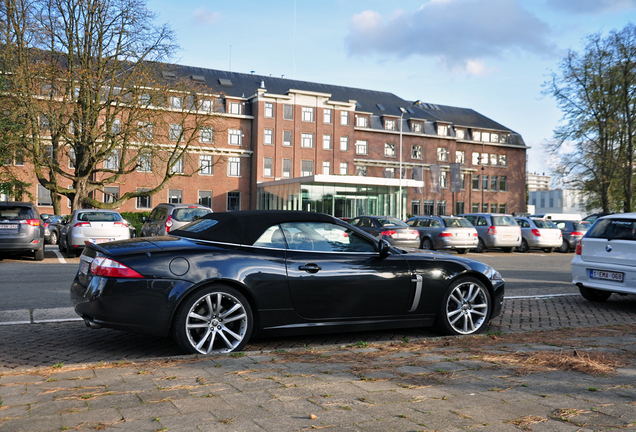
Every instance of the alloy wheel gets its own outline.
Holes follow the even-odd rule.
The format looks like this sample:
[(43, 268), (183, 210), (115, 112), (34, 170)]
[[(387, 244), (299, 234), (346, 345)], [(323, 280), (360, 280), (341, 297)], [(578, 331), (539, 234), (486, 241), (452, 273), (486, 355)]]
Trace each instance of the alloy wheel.
[(467, 281), (458, 284), (452, 289), (446, 300), (444, 310), (447, 323), (455, 334), (472, 334), (477, 332), (485, 325), (488, 318), (490, 305), (489, 295), (484, 287), (479, 283), (472, 281)]

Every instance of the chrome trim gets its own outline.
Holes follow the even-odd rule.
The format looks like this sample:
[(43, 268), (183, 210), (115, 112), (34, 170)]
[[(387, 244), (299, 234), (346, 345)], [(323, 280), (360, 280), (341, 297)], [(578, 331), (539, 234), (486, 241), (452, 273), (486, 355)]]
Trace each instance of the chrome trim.
[(415, 311), (419, 305), (419, 304), (421, 297), (422, 288), (423, 282), (423, 277), (420, 275), (416, 275), (414, 280), (410, 281), (416, 283), (416, 288), (412, 306), (411, 307), (408, 311), (409, 313)]

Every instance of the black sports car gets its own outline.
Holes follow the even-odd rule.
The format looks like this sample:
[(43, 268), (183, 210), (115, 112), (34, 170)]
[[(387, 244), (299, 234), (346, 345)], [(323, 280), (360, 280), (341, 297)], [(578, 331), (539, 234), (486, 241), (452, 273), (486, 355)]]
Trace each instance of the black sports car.
[(411, 254), (391, 247), (386, 240), (379, 240), (341, 220), (319, 213), (284, 211), (240, 211), (210, 214), (163, 237), (143, 238), (97, 244), (87, 244), (81, 256), (80, 267), (71, 287), (71, 296), (76, 312), (93, 328), (105, 327), (164, 336), (172, 334), (180, 346), (189, 353), (219, 353), (241, 350), (253, 334), (261, 336), (362, 330), (435, 325), (445, 334), (473, 334), (484, 330), (490, 319), (501, 312), (505, 285), (500, 274), (488, 265), (449, 254), (425, 251)]

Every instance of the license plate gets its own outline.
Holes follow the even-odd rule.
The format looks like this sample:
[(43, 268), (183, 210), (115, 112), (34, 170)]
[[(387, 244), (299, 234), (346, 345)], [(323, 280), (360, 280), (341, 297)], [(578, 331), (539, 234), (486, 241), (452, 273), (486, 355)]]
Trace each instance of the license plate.
[(503, 235), (504, 239), (508, 240), (512, 240), (516, 238), (515, 237), (514, 235), (504, 235), (504, 237)]
[(17, 229), (18, 227), (18, 225), (16, 224), (0, 224), (0, 229)]
[(87, 274), (88, 272), (89, 266), (90, 266), (88, 262), (84, 261), (81, 261), (80, 266), (80, 272), (83, 274)]
[(594, 270), (590, 270), (590, 278), (592, 279), (609, 280), (607, 281), (623, 282), (624, 277), (624, 273), (620, 272), (613, 272)]
[(92, 242), (95, 243), (101, 243), (113, 241), (113, 239), (92, 239)]

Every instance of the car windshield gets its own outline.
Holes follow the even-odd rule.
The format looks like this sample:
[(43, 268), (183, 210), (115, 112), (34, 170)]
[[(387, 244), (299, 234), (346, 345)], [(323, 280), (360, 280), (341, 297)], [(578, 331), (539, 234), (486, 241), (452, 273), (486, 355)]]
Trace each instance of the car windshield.
[(494, 226), (518, 226), (518, 224), (512, 217), (508, 216), (492, 216), (492, 222)]
[(0, 220), (19, 220), (34, 219), (34, 215), (31, 209), (27, 207), (17, 206), (8, 206), (0, 208)]
[(444, 219), (444, 223), (446, 227), (470, 227), (474, 226), (466, 219), (462, 218), (456, 218), (452, 219)]
[(535, 219), (534, 222), (538, 229), (539, 228), (554, 228), (556, 229), (557, 227), (552, 221), (546, 220)]
[(611, 240), (619, 239), (622, 240), (636, 240), (636, 220), (626, 219), (602, 219), (595, 224), (586, 234), (586, 238), (601, 238)]
[(201, 208), (181, 208), (175, 209), (172, 215), (173, 219), (180, 222), (190, 222), (201, 218), (211, 212), (209, 209)]
[(122, 217), (118, 213), (112, 212), (83, 212), (78, 214), (77, 221), (98, 222), (117, 222), (122, 221)]
[(574, 221), (573, 225), (574, 229), (578, 231), (587, 231), (591, 227), (591, 223), (584, 221), (578, 223)]
[(399, 219), (395, 218), (378, 218), (377, 220), (380, 224), (381, 226), (386, 227), (409, 227), (406, 223)]

